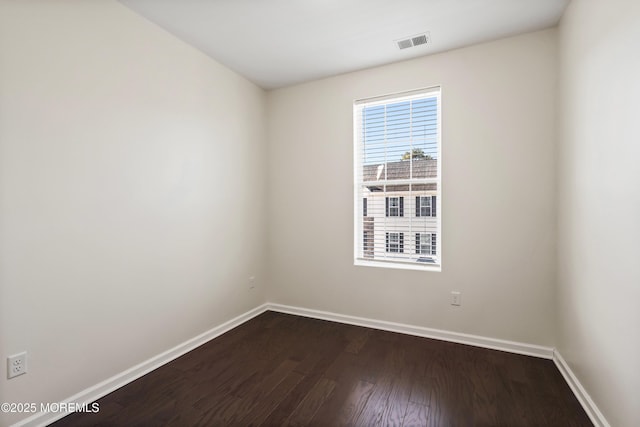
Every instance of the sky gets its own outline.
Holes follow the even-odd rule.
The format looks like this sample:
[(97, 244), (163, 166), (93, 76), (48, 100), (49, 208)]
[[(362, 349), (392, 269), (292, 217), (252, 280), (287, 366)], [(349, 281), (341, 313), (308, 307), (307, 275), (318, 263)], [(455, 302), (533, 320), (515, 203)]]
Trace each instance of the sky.
[(434, 158), (438, 158), (437, 135), (437, 116), (438, 110), (436, 97), (427, 97), (388, 104), (364, 107), (362, 113), (362, 126), (364, 141), (363, 164), (377, 164), (401, 160), (403, 155), (413, 149), (420, 149), (426, 154)]

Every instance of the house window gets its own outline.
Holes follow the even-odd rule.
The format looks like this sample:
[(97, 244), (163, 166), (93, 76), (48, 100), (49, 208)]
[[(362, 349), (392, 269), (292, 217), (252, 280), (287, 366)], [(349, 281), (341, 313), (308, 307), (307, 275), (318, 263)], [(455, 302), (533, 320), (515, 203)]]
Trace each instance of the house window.
[(415, 240), (416, 254), (431, 255), (437, 255), (437, 241), (435, 233), (415, 233)]
[(404, 233), (390, 232), (392, 233), (386, 233), (386, 252), (391, 253), (404, 253)]
[[(359, 100), (354, 103), (354, 165), (355, 169), (354, 216), (354, 264), (360, 265), (440, 271), (442, 250), (441, 219), (441, 99), (440, 88), (432, 88), (387, 96)], [(407, 243), (409, 249), (405, 250), (404, 236), (415, 236), (415, 251), (412, 237)]]
[(437, 196), (416, 196), (416, 217), (436, 217), (436, 202)]
[(404, 216), (404, 197), (386, 197), (385, 202), (386, 207), (385, 211), (387, 217), (400, 217)]

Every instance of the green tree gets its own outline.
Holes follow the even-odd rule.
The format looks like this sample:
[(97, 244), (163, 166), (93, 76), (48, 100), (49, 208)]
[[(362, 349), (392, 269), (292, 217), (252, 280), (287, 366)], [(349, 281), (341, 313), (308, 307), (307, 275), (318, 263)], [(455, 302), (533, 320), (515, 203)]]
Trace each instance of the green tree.
[(402, 155), (402, 160), (408, 160), (412, 158), (415, 160), (416, 159), (432, 159), (432, 156), (425, 154), (423, 150), (419, 148), (415, 148), (410, 151), (408, 151)]

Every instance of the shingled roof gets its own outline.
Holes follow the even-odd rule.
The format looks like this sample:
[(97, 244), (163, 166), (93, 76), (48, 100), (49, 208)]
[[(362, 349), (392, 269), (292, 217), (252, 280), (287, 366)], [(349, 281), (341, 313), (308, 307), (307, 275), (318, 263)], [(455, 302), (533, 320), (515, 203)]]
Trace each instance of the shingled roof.
[[(363, 181), (377, 181), (385, 179), (385, 171), (387, 180), (418, 178), (437, 178), (437, 159), (414, 159), (412, 160), (404, 160), (380, 164), (364, 165), (363, 170)], [(411, 168), (413, 176), (410, 176)]]

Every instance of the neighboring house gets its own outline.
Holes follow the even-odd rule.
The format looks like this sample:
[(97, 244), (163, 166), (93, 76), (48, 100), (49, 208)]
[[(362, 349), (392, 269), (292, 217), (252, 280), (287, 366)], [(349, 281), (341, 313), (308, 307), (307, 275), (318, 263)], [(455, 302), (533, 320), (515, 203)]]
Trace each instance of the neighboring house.
[(404, 160), (378, 164), (363, 165), (363, 180), (366, 185), (363, 195), (363, 254), (365, 258), (395, 260), (404, 259), (419, 262), (438, 262), (438, 246), (439, 240), (438, 231), (437, 183), (413, 184), (407, 181), (412, 178), (437, 178), (437, 159), (421, 159)]

